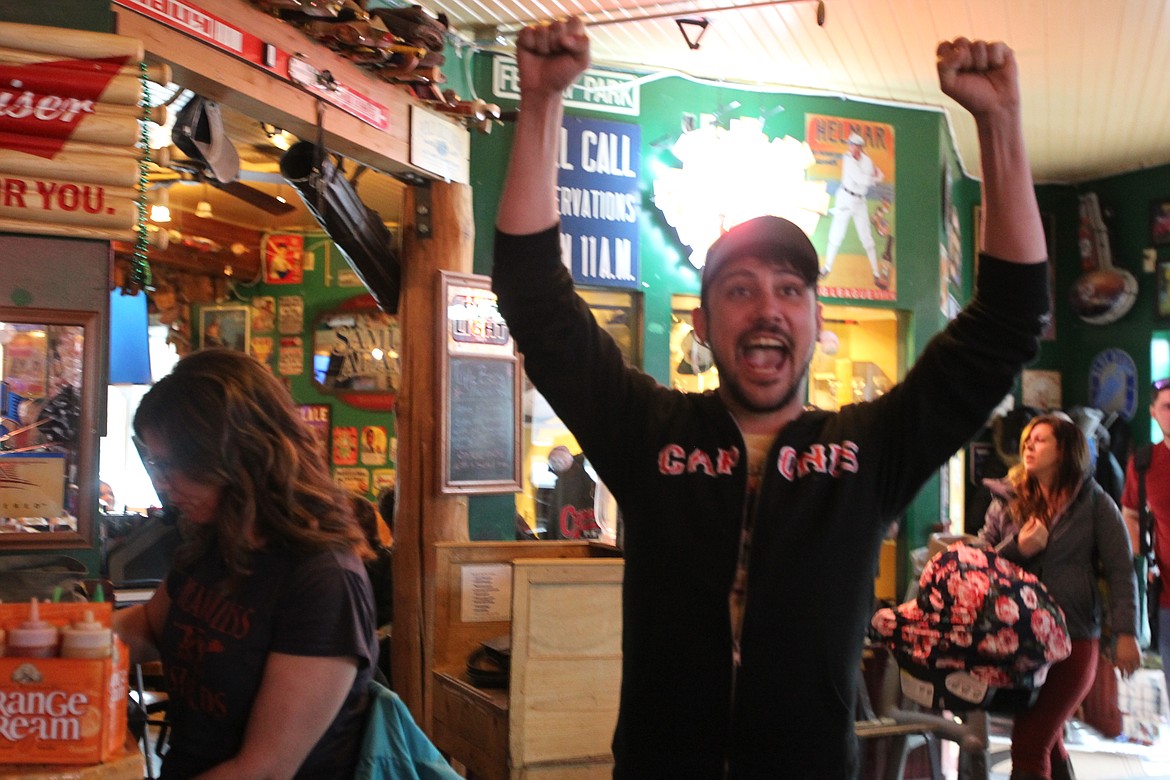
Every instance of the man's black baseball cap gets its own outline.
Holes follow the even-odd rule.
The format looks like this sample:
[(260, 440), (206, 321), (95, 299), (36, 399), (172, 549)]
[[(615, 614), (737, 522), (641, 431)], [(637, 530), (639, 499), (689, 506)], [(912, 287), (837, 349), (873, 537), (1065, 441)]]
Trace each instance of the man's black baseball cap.
[(819, 261), (817, 253), (807, 235), (791, 221), (771, 215), (757, 217), (737, 225), (717, 239), (708, 250), (702, 274), (701, 293), (704, 299), (710, 284), (717, 277), (727, 260), (746, 255), (752, 255), (790, 268), (809, 285), (815, 287), (819, 271)]

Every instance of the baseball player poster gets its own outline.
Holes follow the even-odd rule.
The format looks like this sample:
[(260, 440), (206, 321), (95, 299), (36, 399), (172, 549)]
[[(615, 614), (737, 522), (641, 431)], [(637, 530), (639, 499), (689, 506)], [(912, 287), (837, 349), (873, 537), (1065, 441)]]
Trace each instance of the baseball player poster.
[(825, 181), (832, 200), (827, 220), (822, 220), (813, 239), (821, 253), (820, 292), (825, 296), (865, 300), (896, 301), (895, 208), (896, 161), (894, 127), (890, 124), (809, 113), (806, 117), (806, 139), (816, 160), (808, 170), (808, 178)]

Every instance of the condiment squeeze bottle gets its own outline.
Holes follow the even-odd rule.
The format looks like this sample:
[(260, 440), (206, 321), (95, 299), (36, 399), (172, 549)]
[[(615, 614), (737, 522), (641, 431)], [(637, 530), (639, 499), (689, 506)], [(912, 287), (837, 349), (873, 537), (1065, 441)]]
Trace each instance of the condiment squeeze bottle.
[(111, 655), (112, 643), (111, 629), (96, 621), (91, 610), (86, 610), (83, 619), (61, 629), (61, 643), (60, 656), (64, 658), (87, 659), (101, 659)]
[(59, 634), (56, 627), (40, 619), (37, 599), (33, 598), (30, 602), (29, 618), (21, 624), (8, 629), (6, 655), (11, 656), (44, 658), (56, 656)]

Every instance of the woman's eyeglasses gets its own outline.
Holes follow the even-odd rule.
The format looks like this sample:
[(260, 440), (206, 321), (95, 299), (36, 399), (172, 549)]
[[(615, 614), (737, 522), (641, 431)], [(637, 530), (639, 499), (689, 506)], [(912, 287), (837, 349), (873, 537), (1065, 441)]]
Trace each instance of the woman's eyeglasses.
[(152, 457), (148, 448), (144, 442), (136, 436), (132, 436), (132, 441), (146, 470), (150, 476), (164, 479), (169, 481), (177, 468), (176, 464), (171, 458)]

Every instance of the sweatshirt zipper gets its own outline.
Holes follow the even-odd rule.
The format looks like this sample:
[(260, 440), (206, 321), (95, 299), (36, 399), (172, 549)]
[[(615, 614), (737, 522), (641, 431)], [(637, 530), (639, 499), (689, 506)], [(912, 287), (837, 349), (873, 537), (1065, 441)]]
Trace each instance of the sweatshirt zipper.
[[(731, 678), (728, 716), (728, 744), (730, 748), (732, 734), (734, 727), (734, 714), (738, 688), (738, 677), (742, 661), (741, 653), (743, 624), (746, 611), (748, 592), (747, 588), (751, 546), (756, 520), (756, 515), (760, 484), (754, 497), (745, 482), (744, 510), (741, 525), (736, 568), (732, 588), (732, 593), (736, 591), (737, 582), (741, 575), (738, 626), (730, 603), (732, 594), (729, 595), (729, 615), (732, 621)], [(723, 776), (725, 780), (730, 777), (730, 753), (725, 755)]]

